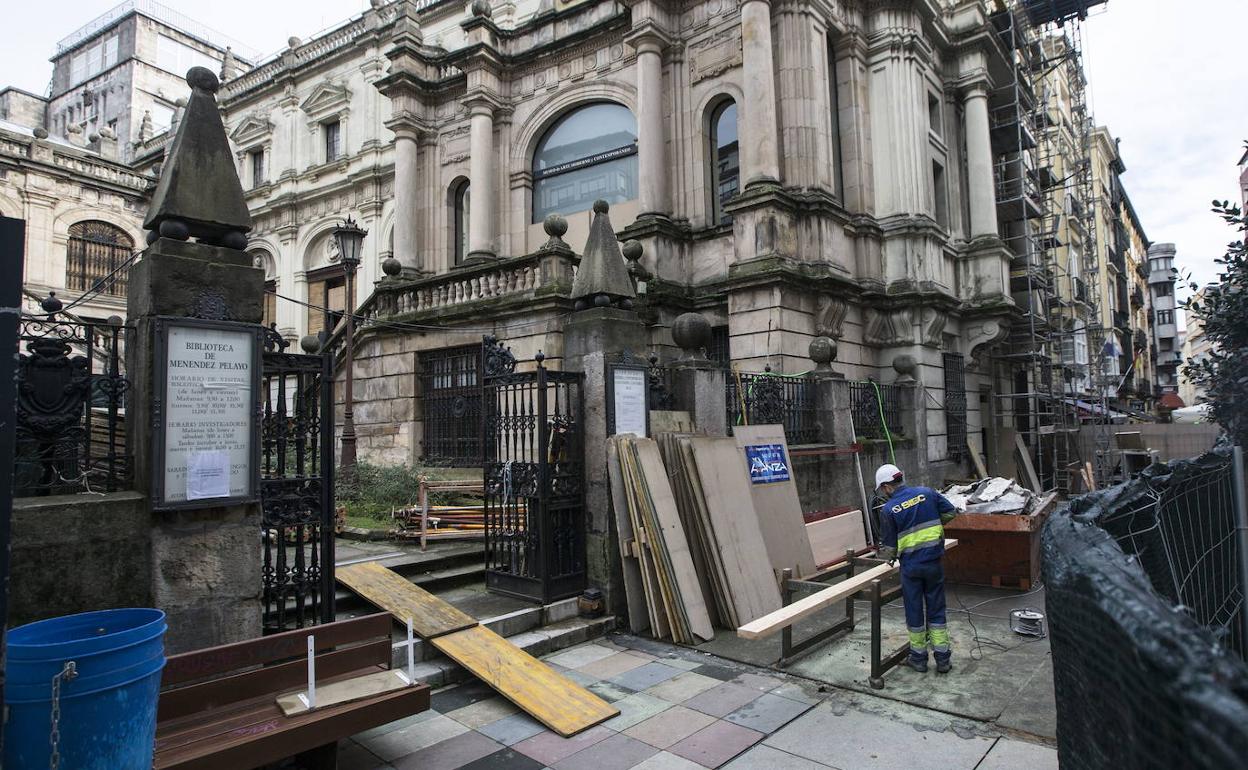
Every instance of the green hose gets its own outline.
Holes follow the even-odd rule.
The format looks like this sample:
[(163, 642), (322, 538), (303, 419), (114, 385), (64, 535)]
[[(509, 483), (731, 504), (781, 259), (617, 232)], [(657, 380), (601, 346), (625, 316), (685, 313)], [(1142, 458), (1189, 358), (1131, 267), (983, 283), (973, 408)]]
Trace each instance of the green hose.
[(882, 397), (878, 384), (873, 380), (871, 380), (877, 399), (877, 406), (882, 426), (888, 443), (890, 454), (890, 461), (895, 465), (896, 461), (892, 438), (883, 410)]

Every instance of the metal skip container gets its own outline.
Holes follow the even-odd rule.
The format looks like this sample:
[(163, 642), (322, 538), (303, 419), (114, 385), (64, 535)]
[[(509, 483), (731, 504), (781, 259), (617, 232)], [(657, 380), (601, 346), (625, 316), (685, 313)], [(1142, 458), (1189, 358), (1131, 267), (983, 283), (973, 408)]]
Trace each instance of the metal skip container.
[(167, 627), (164, 613), (155, 609), (114, 609), (77, 614), (35, 622), (11, 630), (8, 635), (5, 698), (8, 714), (4, 737), (4, 768), (58, 768), (78, 770), (148, 770), (152, 765), (160, 678), (165, 662), (163, 639)]

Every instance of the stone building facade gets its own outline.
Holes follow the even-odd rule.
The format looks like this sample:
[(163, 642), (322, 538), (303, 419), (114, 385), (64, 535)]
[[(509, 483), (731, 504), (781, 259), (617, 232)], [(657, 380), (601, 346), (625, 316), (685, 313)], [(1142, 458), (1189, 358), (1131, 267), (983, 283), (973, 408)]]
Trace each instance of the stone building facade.
[[(226, 83), (222, 100), (256, 226), (251, 248), (269, 271), (278, 295), (273, 320), (292, 338), (318, 328), (321, 306), (341, 311), (347, 303), (329, 232), (349, 212), (369, 230), (356, 305), (370, 322), (360, 334), (356, 422), (366, 456), (417, 462), (427, 455), (420, 427), (423, 389), (459, 383), (453, 351), (493, 332), (526, 358), (540, 350), (555, 361), (562, 352), (561, 327), (576, 259), (542, 225), (548, 213), (567, 220), (553, 230), (576, 250), (584, 243), (594, 199), (607, 199), (619, 237), (643, 245), (644, 307), (655, 350), (670, 346), (669, 323), (678, 313), (696, 309), (713, 322), (715, 347), (740, 370), (807, 371), (810, 340), (825, 335), (838, 342), (837, 368), (850, 378), (891, 380), (911, 371), (927, 386), (929, 459), (946, 458), (945, 365), (951, 355), (965, 363), (969, 432), (976, 447), (984, 424), (979, 410), (1009, 372), (989, 355), (1012, 319), (1008, 249), (998, 232), (987, 98), (1004, 57), (981, 2), (594, 1), (377, 3), (367, 13)], [(402, 274), (383, 278), (379, 264), (393, 255)], [(448, 367), (446, 377), (430, 376), (428, 367)]]

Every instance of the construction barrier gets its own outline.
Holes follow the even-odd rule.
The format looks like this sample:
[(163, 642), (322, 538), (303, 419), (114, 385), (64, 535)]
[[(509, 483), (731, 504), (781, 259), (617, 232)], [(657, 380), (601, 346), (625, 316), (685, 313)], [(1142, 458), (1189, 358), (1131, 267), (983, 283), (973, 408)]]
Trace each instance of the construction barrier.
[(1152, 467), (1130, 482), (1075, 500), (1051, 516), (1043, 535), (1043, 569), (1054, 669), (1059, 757), (1062, 768), (1239, 767), (1248, 753), (1248, 667), (1244, 662), (1244, 591), (1237, 523), (1244, 496), (1237, 495), (1229, 447), (1196, 458)]

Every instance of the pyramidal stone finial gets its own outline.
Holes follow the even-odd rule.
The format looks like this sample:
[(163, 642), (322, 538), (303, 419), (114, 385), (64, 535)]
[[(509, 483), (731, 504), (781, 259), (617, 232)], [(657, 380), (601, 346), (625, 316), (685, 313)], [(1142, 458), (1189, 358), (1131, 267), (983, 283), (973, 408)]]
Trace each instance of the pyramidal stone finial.
[(635, 293), (620, 246), (608, 215), (609, 205), (605, 200), (597, 200), (593, 206), (594, 214), (589, 235), (582, 258), (573, 283), (572, 296), (577, 311), (593, 307), (617, 306), (626, 309), (631, 309)]
[(215, 97), (219, 84), (217, 76), (205, 67), (192, 67), (185, 78), (193, 91), (169, 151), (143, 227), (156, 232), (161, 236), (182, 240), (193, 237), (202, 243), (243, 250), (246, 246), (251, 221)]

